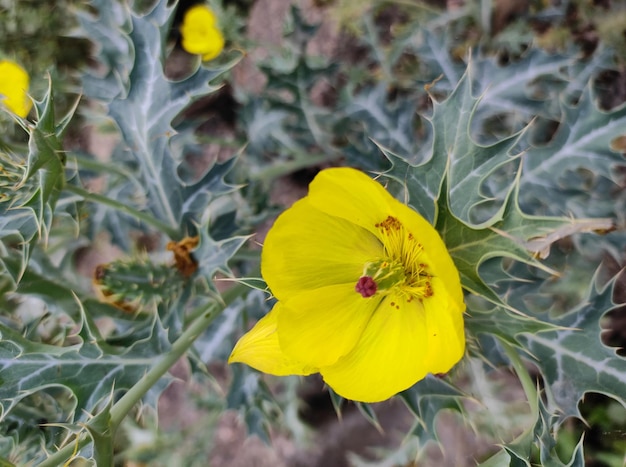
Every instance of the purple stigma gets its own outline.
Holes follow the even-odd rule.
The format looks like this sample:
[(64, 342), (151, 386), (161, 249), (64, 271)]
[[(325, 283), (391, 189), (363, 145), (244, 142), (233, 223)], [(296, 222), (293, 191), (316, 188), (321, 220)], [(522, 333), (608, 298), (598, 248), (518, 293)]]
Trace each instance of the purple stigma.
[(365, 298), (371, 297), (376, 293), (377, 289), (377, 285), (373, 278), (369, 276), (361, 276), (355, 286), (355, 291), (361, 294)]

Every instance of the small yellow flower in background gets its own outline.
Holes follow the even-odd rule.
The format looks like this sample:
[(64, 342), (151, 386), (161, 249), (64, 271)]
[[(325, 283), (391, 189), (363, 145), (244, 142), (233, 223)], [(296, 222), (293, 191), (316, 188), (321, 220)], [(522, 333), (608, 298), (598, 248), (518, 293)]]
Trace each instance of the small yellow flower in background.
[(330, 387), (343, 398), (365, 402), (378, 402), (408, 388), (428, 374), (447, 373), (462, 357), (465, 350), (463, 315), (465, 308), (458, 272), (438, 232), (420, 215), (394, 198), (377, 182), (358, 170), (347, 168), (334, 168), (321, 171), (310, 185), (309, 194), (279, 216), (266, 238), (262, 253), (261, 273), (278, 302), (270, 312), (238, 341), (228, 362), (242, 362), (266, 373), (277, 375), (304, 375), (319, 372)]
[(212, 60), (220, 54), (224, 46), (224, 38), (221, 32), (216, 25), (216, 18), (211, 9), (204, 5), (196, 5), (186, 11), (180, 30), (182, 37), (182, 46), (184, 50), (192, 54), (202, 55), (204, 61)]
[(32, 106), (32, 102), (28, 96), (29, 82), (29, 77), (27, 72), (19, 65), (9, 60), (0, 60), (0, 105), (4, 105), (6, 108), (18, 116), (23, 118), (27, 116)]

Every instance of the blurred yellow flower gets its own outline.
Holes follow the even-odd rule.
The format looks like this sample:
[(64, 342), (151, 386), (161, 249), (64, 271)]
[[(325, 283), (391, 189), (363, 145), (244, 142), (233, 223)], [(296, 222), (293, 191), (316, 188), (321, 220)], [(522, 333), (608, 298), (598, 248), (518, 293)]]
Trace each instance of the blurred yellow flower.
[(270, 312), (238, 341), (228, 362), (241, 362), (267, 373), (278, 375), (321, 373), (326, 383), (338, 394), (348, 399), (366, 402), (382, 401), (408, 388), (427, 375), (448, 372), (463, 356), (465, 349), (463, 314), (465, 309), (458, 271), (437, 231), (420, 215), (391, 196), (380, 184), (361, 172), (347, 167), (322, 170), (311, 184), (309, 194), (279, 216), (266, 238), (262, 254), (262, 274), (278, 302)]
[(211, 9), (204, 5), (195, 5), (186, 11), (180, 30), (182, 37), (182, 45), (183, 49), (192, 54), (196, 54), (201, 55), (203, 60), (207, 61), (213, 59), (219, 55), (223, 49), (224, 45), (224, 38), (217, 26), (215, 16)]
[(18, 116), (23, 118), (27, 116), (32, 106), (32, 102), (28, 96), (29, 82), (29, 77), (27, 72), (19, 65), (9, 60), (0, 60), (0, 105), (4, 105), (6, 108)]

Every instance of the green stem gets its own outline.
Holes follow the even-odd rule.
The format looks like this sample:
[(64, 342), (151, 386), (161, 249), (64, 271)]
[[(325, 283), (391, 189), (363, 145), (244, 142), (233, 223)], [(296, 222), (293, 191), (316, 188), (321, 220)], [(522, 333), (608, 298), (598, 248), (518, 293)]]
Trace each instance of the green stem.
[[(173, 344), (171, 348), (147, 373), (114, 404), (110, 411), (109, 429), (112, 436), (124, 418), (141, 399), (159, 380), (171, 367), (178, 360), (183, 356), (197, 338), (225, 308), (234, 298), (241, 294), (242, 287), (234, 287), (223, 294), (224, 304), (220, 305), (216, 302), (211, 302), (203, 311), (189, 326)], [(42, 462), (38, 467), (57, 467), (62, 465), (78, 451), (91, 442), (90, 436), (84, 431), (79, 434), (75, 440), (59, 450)]]
[(338, 155), (317, 154), (295, 154), (295, 159), (268, 167), (250, 175), (250, 180), (272, 180), (300, 169), (309, 167), (334, 160), (338, 158)]
[(538, 401), (538, 394), (536, 385), (522, 361), (519, 355), (512, 345), (502, 339), (499, 339), (501, 345), (517, 374), (530, 406), (530, 410), (534, 420), (538, 418), (539, 414)]
[[(132, 181), (133, 177), (131, 173), (122, 166), (116, 164), (112, 164), (108, 162), (101, 161), (78, 151), (71, 151), (67, 153), (68, 157), (68, 161), (67, 166), (77, 170), (79, 168), (83, 170), (88, 170), (99, 173), (112, 174), (125, 178), (127, 180)], [(135, 184), (139, 185), (139, 181), (135, 181)]]
[[(529, 404), (534, 423), (525, 430), (509, 444), (531, 444), (534, 430), (534, 426), (539, 417), (538, 392), (536, 386), (527, 369), (523, 363), (518, 353), (512, 345), (504, 340), (500, 338), (498, 340), (509, 359), (521, 383)], [(485, 461), (481, 465), (492, 467), (509, 464), (510, 458), (509, 454), (503, 449)]]
[(110, 411), (110, 428), (113, 433), (124, 418), (141, 399), (161, 378), (186, 352), (198, 337), (209, 325), (223, 309), (218, 307), (216, 303), (212, 303), (206, 308), (205, 312), (194, 321), (189, 326), (174, 343), (169, 351), (131, 388), (117, 401)]
[(66, 465), (69, 459), (70, 459), (79, 451), (89, 443), (91, 439), (87, 433), (83, 431), (78, 436), (78, 437), (69, 444), (60, 449), (50, 456), (44, 461), (39, 464), (39, 467), (57, 467)]
[[(217, 303), (221, 304), (224, 309), (230, 305), (235, 299), (243, 295), (246, 291), (250, 291), (250, 287), (243, 284), (238, 283), (221, 293), (221, 298), (218, 298)], [(206, 312), (206, 308), (201, 306), (197, 308), (190, 311), (187, 316), (186, 322), (195, 322), (199, 318)]]
[(87, 200), (103, 204), (124, 213), (128, 214), (153, 227), (159, 230), (165, 234), (171, 239), (176, 240), (180, 238), (180, 234), (177, 229), (160, 221), (149, 214), (141, 211), (115, 200), (99, 194), (90, 192), (78, 186), (68, 184), (63, 188)]

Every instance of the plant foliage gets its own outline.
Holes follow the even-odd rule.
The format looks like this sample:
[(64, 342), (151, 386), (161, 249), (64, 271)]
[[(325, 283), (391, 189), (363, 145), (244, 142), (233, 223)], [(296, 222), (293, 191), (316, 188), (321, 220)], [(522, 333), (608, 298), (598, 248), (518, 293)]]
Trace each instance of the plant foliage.
[[(587, 393), (602, 393), (626, 408), (624, 357), (602, 337), (618, 310), (624, 277), (615, 272), (624, 263), (624, 178), (625, 104), (604, 105), (603, 76), (617, 68), (619, 57), (604, 40), (589, 54), (574, 46), (546, 50), (526, 40), (533, 33), (520, 24), (498, 33), (491, 31), (489, 2), (441, 12), (417, 2), (414, 6), (363, 3), (358, 13), (342, 4), (333, 11), (351, 18), (355, 54), (340, 50), (334, 62), (308, 53), (318, 31), (295, 6), (290, 9), (282, 45), (258, 67), (268, 84), (258, 94), (240, 88), (230, 71), (242, 59), (235, 46), (210, 63), (183, 54), (177, 45), (177, 3), (159, 0), (140, 14), (124, 1), (91, 0), (87, 9), (76, 5), (73, 35), (92, 42), (93, 66), (81, 75), (81, 103), (73, 101), (53, 73), (32, 117), (14, 122), (24, 135), (8, 131), (0, 143), (0, 454), (6, 464), (62, 465), (74, 456), (97, 465), (112, 465), (117, 433), (127, 415), (153, 410), (172, 377), (169, 370), (186, 355), (192, 379), (219, 378), (208, 369), (225, 362), (236, 337), (270, 309), (259, 272), (259, 250), (247, 237), (281, 209), (270, 202), (276, 181), (293, 172), (308, 175), (328, 164), (346, 164), (368, 171), (398, 197), (434, 223), (458, 267), (466, 294), (468, 356), (450, 375), (430, 376), (399, 395), (414, 422), (404, 444), (379, 461), (385, 466), (424, 458), (426, 444), (438, 441), (437, 425), (441, 412), (453, 411), (477, 432), (485, 422), (498, 432), (497, 414), (480, 421), (471, 404), (487, 405), (495, 390), (489, 378), (494, 368), (513, 368), (529, 404), (519, 427), (509, 428), (478, 463), (483, 466), (519, 465), (582, 466), (591, 451), (581, 436), (564, 448), (559, 436), (569, 420), (584, 419), (580, 406)], [(289, 415), (296, 411), (295, 380), (289, 380), (281, 397), (273, 381), (248, 368), (232, 367), (218, 408), (238, 410), (249, 431), (271, 442), (269, 425), (275, 423), (301, 430)], [(203, 123), (190, 109), (212, 103), (228, 84), (235, 90), (237, 113), (228, 144), (239, 154), (226, 160), (201, 157)], [(110, 160), (103, 161), (84, 148), (72, 150), (70, 140), (84, 122), (111, 139)], [(532, 18), (566, 24), (565, 9), (534, 6), (526, 12)], [(85, 256), (103, 247), (109, 241), (90, 278), (80, 268)], [(220, 7), (224, 30), (235, 35), (243, 19)], [(182, 60), (187, 74), (174, 80), (165, 72), (174, 60)], [(378, 427), (377, 408), (360, 403), (361, 414)], [(340, 411), (344, 401), (331, 393), (334, 406)]]

